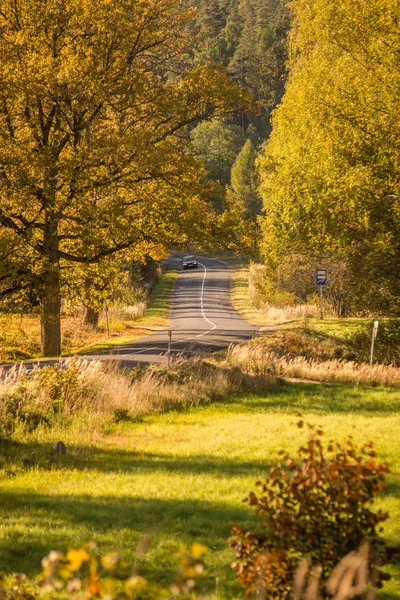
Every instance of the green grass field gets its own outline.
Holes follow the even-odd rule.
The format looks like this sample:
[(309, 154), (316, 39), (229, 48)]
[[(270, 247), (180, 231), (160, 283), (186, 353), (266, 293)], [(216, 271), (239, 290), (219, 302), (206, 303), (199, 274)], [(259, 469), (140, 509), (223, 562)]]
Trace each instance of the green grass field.
[[(266, 395), (235, 398), (185, 411), (176, 411), (150, 415), (135, 423), (126, 422), (114, 426), (107, 434), (91, 440), (88, 433), (79, 437), (60, 432), (31, 434), (29, 443), (22, 440), (8, 449), (7, 469), (3, 470), (0, 491), (0, 567), (5, 572), (26, 572), (30, 577), (40, 571), (40, 559), (52, 549), (64, 550), (94, 539), (102, 553), (116, 548), (130, 558), (143, 534), (151, 533), (153, 537), (141, 565), (141, 574), (165, 582), (169, 580), (177, 562), (174, 551), (177, 545), (200, 541), (209, 547), (206, 557), (207, 575), (200, 588), (205, 595), (229, 598), (243, 595), (229, 566), (234, 556), (228, 546), (229, 523), (233, 521), (243, 527), (254, 525), (254, 517), (242, 500), (263, 475), (279, 449), (284, 448), (294, 452), (301, 443), (304, 432), (295, 426), (297, 412), (301, 411), (308, 420), (324, 426), (327, 436), (339, 440), (351, 432), (357, 442), (373, 439), (380, 457), (390, 463), (389, 489), (378, 499), (377, 506), (390, 512), (390, 520), (384, 525), (384, 536), (396, 544), (400, 540), (400, 394), (398, 390), (291, 383), (276, 388)], [(391, 565), (392, 579), (379, 594), (380, 599), (395, 599), (400, 595), (400, 568)], [(60, 467), (51, 459), (51, 443), (64, 438), (70, 448), (64, 462)]]

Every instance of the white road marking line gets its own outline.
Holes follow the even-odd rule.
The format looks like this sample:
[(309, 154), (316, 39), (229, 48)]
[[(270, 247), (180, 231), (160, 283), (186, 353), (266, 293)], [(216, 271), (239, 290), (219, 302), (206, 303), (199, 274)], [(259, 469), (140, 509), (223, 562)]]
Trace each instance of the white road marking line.
[[(144, 348), (138, 351), (127, 354), (125, 355), (128, 356), (134, 355), (138, 354), (141, 354), (145, 352), (148, 352), (154, 350), (159, 350), (159, 348), (158, 347), (154, 347), (152, 348)], [(123, 355), (118, 355), (121, 356), (125, 356)]]
[[(206, 335), (217, 328), (217, 325), (207, 318), (204, 308), (204, 293), (205, 283), (207, 275), (207, 269), (203, 263), (198, 262), (204, 269), (204, 274), (201, 288), (200, 299), (200, 306), (203, 319), (207, 321), (213, 327), (205, 332), (201, 334), (194, 336), (189, 337), (171, 342), (171, 345), (181, 343), (189, 340), (198, 338), (202, 337)], [(132, 355), (140, 354), (144, 352), (148, 352), (154, 350), (159, 350), (159, 348), (156, 347), (152, 348), (145, 348), (141, 350), (136, 352), (130, 353)]]
[(204, 274), (201, 288), (200, 301), (200, 305), (203, 319), (213, 326), (212, 328), (199, 335), (193, 336), (172, 342), (172, 344), (175, 344), (202, 337), (206, 335), (217, 328), (217, 325), (208, 319), (205, 313), (204, 308), (204, 291), (205, 283), (207, 275), (207, 269), (204, 264), (198, 261), (198, 264), (204, 268)]
[[(204, 288), (207, 274), (207, 270), (204, 264), (199, 262), (198, 262), (204, 269), (204, 274), (201, 291), (201, 309), (203, 317), (207, 322), (213, 326), (211, 330), (209, 331), (212, 331), (217, 328), (217, 325), (207, 318), (207, 317), (204, 310)], [(201, 336), (196, 336), (199, 337)]]

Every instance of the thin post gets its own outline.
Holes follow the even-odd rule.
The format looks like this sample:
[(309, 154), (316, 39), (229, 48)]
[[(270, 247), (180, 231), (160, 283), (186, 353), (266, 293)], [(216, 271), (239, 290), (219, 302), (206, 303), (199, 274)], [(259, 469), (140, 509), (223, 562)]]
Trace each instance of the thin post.
[(106, 302), (105, 304), (105, 308), (106, 322), (106, 327), (107, 335), (108, 339), (110, 337), (109, 324), (109, 320), (108, 307)]
[(320, 319), (323, 320), (323, 285), (320, 285)]
[(169, 329), (168, 334), (168, 367), (170, 367), (171, 355), (171, 351), (172, 333), (172, 329)]
[(379, 321), (374, 321), (373, 325), (371, 343), (370, 363), (370, 367), (372, 367), (373, 363), (374, 349), (375, 341), (377, 336)]

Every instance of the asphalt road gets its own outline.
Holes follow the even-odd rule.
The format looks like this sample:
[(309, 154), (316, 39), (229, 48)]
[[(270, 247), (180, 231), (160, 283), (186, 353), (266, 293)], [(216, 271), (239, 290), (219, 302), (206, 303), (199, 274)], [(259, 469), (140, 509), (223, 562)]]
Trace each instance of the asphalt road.
[[(230, 275), (228, 266), (223, 262), (205, 257), (198, 257), (198, 268), (182, 271), (178, 275), (172, 299), (170, 316), (171, 332), (170, 357), (182, 355), (189, 356), (193, 353), (215, 351), (227, 347), (232, 343), (237, 343), (253, 337), (257, 331), (257, 327), (244, 320), (232, 307), (229, 295)], [(123, 367), (138, 364), (162, 363), (168, 361), (169, 333), (168, 328), (151, 333), (144, 337), (99, 353), (86, 355), (87, 359), (118, 360)], [(168, 262), (174, 264), (179, 268), (183, 254), (173, 254)], [(41, 365), (54, 364), (56, 360), (39, 361)], [(38, 361), (24, 363), (29, 370)]]
[[(172, 299), (170, 316), (171, 328), (171, 355), (176, 356), (180, 354), (189, 355), (193, 353), (215, 351), (250, 338), (256, 334), (257, 327), (244, 320), (233, 308), (229, 296), (230, 275), (228, 266), (220, 261), (204, 257), (198, 257), (198, 268), (182, 271), (178, 275)], [(148, 363), (164, 362), (167, 358), (169, 331), (160, 331), (112, 350), (112, 356), (116, 354), (123, 361), (134, 361)], [(183, 255), (175, 254), (169, 261), (179, 266)]]

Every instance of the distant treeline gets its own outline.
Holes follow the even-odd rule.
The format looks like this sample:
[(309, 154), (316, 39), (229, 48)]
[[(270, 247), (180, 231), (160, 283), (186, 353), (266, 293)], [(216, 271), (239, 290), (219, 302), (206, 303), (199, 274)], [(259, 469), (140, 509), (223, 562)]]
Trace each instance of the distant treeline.
[(260, 103), (260, 113), (256, 115), (252, 113), (237, 115), (237, 124), (245, 128), (252, 125), (260, 140), (264, 139), (270, 133), (270, 113), (282, 98), (286, 76), (287, 46), (287, 35), (289, 28), (289, 14), (286, 0), (186, 0), (187, 6), (195, 6), (198, 10), (195, 21), (195, 25), (197, 36), (195, 55), (195, 60), (211, 59), (221, 63), (225, 66), (230, 77), (251, 90), (256, 101)]

